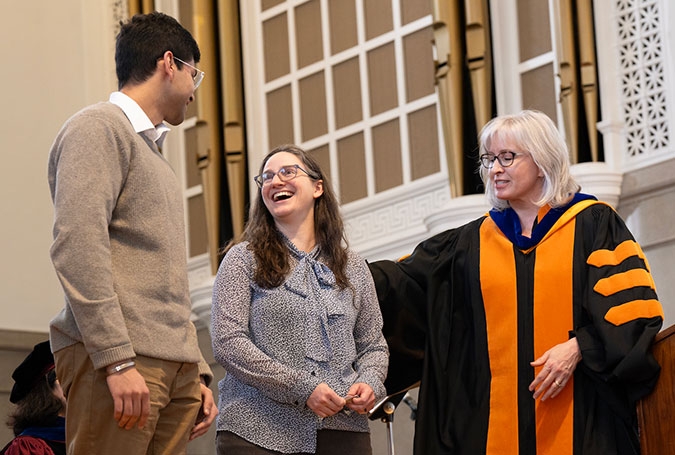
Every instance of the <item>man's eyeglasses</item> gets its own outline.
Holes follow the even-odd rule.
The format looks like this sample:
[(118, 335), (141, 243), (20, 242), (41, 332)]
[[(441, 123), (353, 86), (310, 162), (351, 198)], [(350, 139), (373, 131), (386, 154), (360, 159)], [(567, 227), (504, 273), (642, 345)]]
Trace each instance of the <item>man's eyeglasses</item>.
[(193, 77), (194, 87), (195, 91), (198, 88), (202, 81), (205, 75), (205, 73), (194, 66), (180, 59), (174, 55), (173, 58), (178, 61), (187, 66), (195, 70), (197, 72), (196, 73)]
[(319, 177), (316, 177), (298, 165), (294, 164), (281, 167), (277, 172), (266, 171), (261, 174), (254, 177), (256, 184), (261, 188), (265, 185), (270, 184), (273, 180), (276, 174), (283, 183), (294, 179), (297, 177), (298, 170), (301, 170), (311, 178), (316, 180)]
[(487, 169), (491, 169), (494, 165), (496, 159), (502, 167), (508, 167), (512, 165), (514, 161), (516, 156), (521, 155), (521, 154), (511, 151), (506, 150), (502, 151), (497, 155), (490, 153), (484, 154), (480, 156), (480, 160), (482, 165)]

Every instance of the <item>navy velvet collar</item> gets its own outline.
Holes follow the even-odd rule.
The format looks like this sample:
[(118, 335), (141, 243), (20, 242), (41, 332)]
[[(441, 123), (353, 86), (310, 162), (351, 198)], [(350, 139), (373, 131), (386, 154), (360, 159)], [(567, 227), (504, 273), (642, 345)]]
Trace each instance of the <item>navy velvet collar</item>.
[(584, 200), (597, 200), (594, 196), (582, 193), (576, 193), (572, 199), (567, 205), (550, 209), (533, 227), (531, 237), (523, 236), (519, 218), (515, 211), (510, 207), (503, 210), (491, 209), (489, 215), (505, 236), (518, 248), (522, 250), (528, 249), (538, 244), (548, 232), (559, 218), (571, 207), (577, 203)]
[(46, 440), (64, 442), (65, 440), (65, 418), (61, 417), (57, 417), (55, 424), (53, 426), (43, 427), (28, 427), (20, 434), (23, 436), (30, 436), (40, 438)]

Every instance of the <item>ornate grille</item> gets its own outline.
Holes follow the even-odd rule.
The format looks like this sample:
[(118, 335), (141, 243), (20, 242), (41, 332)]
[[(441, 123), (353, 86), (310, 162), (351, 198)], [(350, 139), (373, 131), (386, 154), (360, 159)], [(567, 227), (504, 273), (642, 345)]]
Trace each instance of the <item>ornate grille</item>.
[(636, 158), (648, 158), (662, 153), (669, 146), (670, 140), (667, 111), (667, 97), (664, 70), (664, 50), (662, 40), (662, 22), (660, 18), (659, 0), (618, 0), (616, 4), (618, 15), (617, 19), (620, 62), (621, 86), (623, 97), (623, 113), (626, 129), (627, 159), (632, 162)]

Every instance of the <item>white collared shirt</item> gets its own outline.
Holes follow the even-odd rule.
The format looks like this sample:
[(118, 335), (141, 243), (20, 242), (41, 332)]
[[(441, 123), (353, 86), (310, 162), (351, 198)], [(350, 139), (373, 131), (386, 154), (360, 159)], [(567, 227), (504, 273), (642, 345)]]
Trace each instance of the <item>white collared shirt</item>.
[(163, 122), (157, 125), (153, 125), (150, 119), (136, 101), (120, 91), (117, 91), (110, 94), (109, 101), (114, 104), (120, 107), (130, 121), (134, 129), (138, 133), (143, 133), (151, 140), (156, 143), (158, 147), (162, 147), (166, 134), (171, 129)]

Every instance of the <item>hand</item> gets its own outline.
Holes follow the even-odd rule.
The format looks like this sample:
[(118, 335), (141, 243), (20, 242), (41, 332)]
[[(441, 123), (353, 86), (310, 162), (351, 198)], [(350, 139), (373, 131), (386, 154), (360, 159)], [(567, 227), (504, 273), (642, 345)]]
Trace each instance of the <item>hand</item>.
[(311, 394), (306, 403), (307, 405), (318, 417), (323, 418), (334, 415), (342, 410), (346, 403), (346, 400), (338, 395), (325, 383), (320, 383)]
[(346, 398), (351, 397), (351, 400), (347, 400), (346, 406), (347, 408), (360, 414), (367, 414), (370, 409), (372, 409), (375, 403), (375, 395), (373, 389), (368, 384), (362, 383), (355, 383), (350, 388)]
[(118, 422), (119, 426), (127, 430), (131, 429), (137, 424), (139, 429), (143, 429), (148, 419), (150, 410), (149, 390), (143, 377), (134, 366), (123, 370), (119, 372), (108, 375), (106, 379), (114, 404), (114, 418)]
[(544, 366), (529, 387), (529, 391), (534, 391), (533, 398), (536, 399), (540, 397), (543, 402), (547, 399), (556, 397), (566, 385), (573, 374), (576, 367), (582, 358), (578, 342), (575, 337), (565, 342), (557, 345), (545, 352), (542, 356), (530, 364), (534, 367)]
[(213, 394), (210, 388), (207, 387), (204, 383), (200, 383), (202, 400), (202, 405), (196, 421), (189, 438), (190, 441), (207, 433), (210, 426), (215, 419), (218, 413), (218, 408), (213, 398)]

